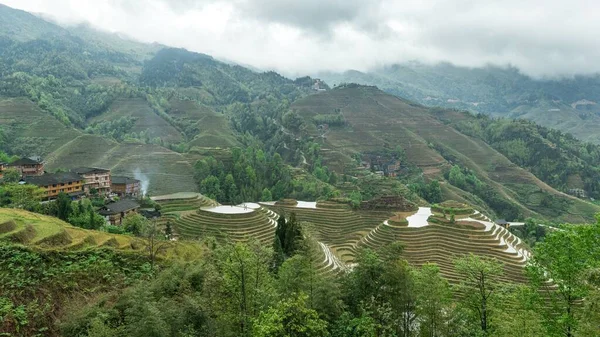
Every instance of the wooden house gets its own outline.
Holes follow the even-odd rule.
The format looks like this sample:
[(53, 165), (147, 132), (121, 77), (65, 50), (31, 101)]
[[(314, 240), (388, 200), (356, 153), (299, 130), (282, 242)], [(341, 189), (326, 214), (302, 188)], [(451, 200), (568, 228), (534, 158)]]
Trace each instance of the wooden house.
[(23, 181), (28, 184), (36, 185), (45, 189), (47, 193), (46, 199), (53, 199), (57, 197), (59, 193), (67, 193), (70, 197), (75, 198), (79, 197), (84, 194), (83, 187), (84, 178), (74, 172), (65, 172), (63, 173), (46, 174), (38, 176), (31, 176), (25, 177)]
[(105, 217), (106, 221), (113, 225), (122, 225), (123, 220), (127, 215), (138, 212), (140, 205), (136, 201), (128, 199), (122, 199), (122, 200), (109, 204), (103, 207), (99, 212), (99, 214)]
[(121, 196), (137, 196), (141, 194), (141, 183), (139, 180), (123, 176), (113, 176), (111, 179), (111, 188), (112, 192), (117, 194)]
[(83, 187), (85, 192), (88, 194), (93, 190), (95, 190), (101, 194), (108, 194), (111, 190), (111, 171), (107, 169), (88, 167), (81, 167), (70, 170), (77, 174), (78, 174), (84, 178), (84, 183)]
[(39, 176), (44, 174), (44, 165), (42, 161), (36, 159), (26, 158), (22, 158), (18, 160), (9, 164), (8, 163), (8, 167), (16, 169), (21, 173), (22, 177)]

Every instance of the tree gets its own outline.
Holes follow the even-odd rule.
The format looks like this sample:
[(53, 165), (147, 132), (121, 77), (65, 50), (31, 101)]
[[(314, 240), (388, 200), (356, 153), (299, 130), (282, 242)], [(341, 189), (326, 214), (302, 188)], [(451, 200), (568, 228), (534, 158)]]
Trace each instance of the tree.
[(279, 253), (279, 246), (284, 259), (293, 256), (302, 245), (303, 236), (300, 224), (296, 221), (296, 217), (295, 213), (291, 213), (289, 218), (287, 221), (284, 216), (280, 216), (275, 234), (276, 237), (274, 245), (275, 253)]
[(337, 318), (342, 312), (341, 292), (337, 284), (336, 279), (328, 275), (318, 272), (319, 263), (314, 260), (316, 249), (309, 248), (301, 252), (286, 260), (278, 270), (277, 274), (278, 282), (275, 284), (279, 294), (284, 298), (291, 298), (302, 293), (307, 294), (307, 306), (317, 311), (321, 317), (331, 319)]
[(550, 306), (542, 306), (545, 322), (549, 334), (571, 337), (577, 332), (579, 323), (577, 317), (580, 313), (581, 307), (578, 302), (588, 297), (593, 288), (588, 280), (587, 274), (599, 265), (600, 257), (600, 224), (578, 226), (566, 225), (557, 230), (550, 232), (545, 238), (543, 242), (537, 244), (528, 270), (532, 285), (536, 289), (548, 290), (553, 287), (552, 291), (546, 291), (550, 299)]
[(123, 228), (128, 232), (133, 234), (137, 236), (142, 236), (147, 230), (149, 226), (149, 223), (147, 219), (141, 215), (137, 213), (132, 213), (125, 216), (122, 223)]
[(165, 228), (164, 233), (166, 238), (169, 240), (172, 238), (173, 234), (172, 224), (171, 221), (167, 221), (166, 225), (165, 223)]
[(462, 189), (466, 188), (466, 179), (460, 167), (456, 165), (455, 165), (450, 169), (449, 176), (449, 182), (453, 185)]
[(220, 200), (222, 194), (219, 180), (216, 176), (210, 175), (201, 182), (200, 186), (201, 192), (210, 198), (217, 200)]
[(215, 336), (249, 336), (252, 331), (252, 323), (259, 314), (271, 304), (274, 298), (273, 280), (268, 268), (268, 263), (272, 257), (272, 251), (265, 249), (264, 245), (251, 240), (248, 244), (242, 243), (229, 244), (222, 246), (217, 246), (212, 254), (206, 257), (207, 267), (209, 268), (205, 277), (204, 285), (208, 303), (214, 308), (214, 312), (218, 317)]
[(462, 294), (461, 304), (473, 314), (478, 319), (481, 330), (486, 337), (492, 330), (490, 323), (491, 318), (495, 312), (495, 306), (497, 299), (500, 295), (502, 287), (498, 278), (503, 274), (503, 265), (495, 259), (469, 254), (454, 261), (456, 271), (460, 275), (462, 280), (458, 289)]
[(60, 193), (59, 193), (55, 202), (56, 202), (57, 206), (57, 217), (62, 220), (67, 222), (72, 212), (72, 208), (71, 206), (72, 202), (70, 198), (66, 193), (62, 192)]
[(283, 300), (274, 307), (260, 314), (258, 318), (254, 321), (253, 332), (253, 337), (324, 337), (329, 336), (327, 329), (327, 322), (319, 318), (318, 313), (306, 306), (307, 296), (302, 293), (295, 298)]
[(11, 183), (10, 184), (6, 184), (0, 187), (0, 195), (3, 207), (20, 208), (28, 210), (36, 210), (40, 205), (40, 201), (47, 195), (46, 190), (35, 185)]
[(8, 168), (2, 172), (3, 176), (3, 179), (4, 183), (16, 183), (20, 181), (21, 177), (21, 172), (18, 170), (14, 168)]
[(449, 320), (450, 312), (450, 306), (452, 302), (452, 295), (448, 281), (441, 277), (438, 266), (434, 264), (426, 264), (418, 269), (414, 269), (412, 275), (414, 282), (416, 301), (416, 312), (419, 319), (419, 324), (420, 336), (429, 337), (434, 337), (442, 335)]
[(148, 222), (141, 234), (146, 238), (146, 248), (150, 262), (151, 269), (153, 271), (157, 255), (166, 250), (170, 243), (171, 242), (164, 240), (167, 238), (164, 234), (159, 228), (157, 224), (156, 220)]
[(268, 188), (264, 188), (262, 192), (261, 199), (261, 201), (272, 201), (272, 195), (269, 189)]
[(440, 185), (438, 181), (436, 180), (432, 180), (427, 186), (426, 196), (426, 200), (431, 203), (437, 203), (442, 201), (442, 193)]
[(222, 191), (223, 191), (225, 203), (226, 202), (234, 205), (238, 190), (236, 185), (232, 174), (228, 174), (225, 178), (225, 182), (224, 182)]

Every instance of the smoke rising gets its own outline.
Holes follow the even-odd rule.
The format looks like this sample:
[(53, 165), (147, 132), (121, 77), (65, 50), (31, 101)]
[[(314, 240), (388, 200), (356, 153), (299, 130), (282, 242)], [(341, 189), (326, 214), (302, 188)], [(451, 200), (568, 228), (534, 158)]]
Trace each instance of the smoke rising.
[(141, 186), (142, 196), (146, 196), (148, 191), (150, 181), (148, 177), (143, 173), (141, 171), (139, 168), (136, 168), (133, 173), (134, 173), (134, 177), (141, 182)]

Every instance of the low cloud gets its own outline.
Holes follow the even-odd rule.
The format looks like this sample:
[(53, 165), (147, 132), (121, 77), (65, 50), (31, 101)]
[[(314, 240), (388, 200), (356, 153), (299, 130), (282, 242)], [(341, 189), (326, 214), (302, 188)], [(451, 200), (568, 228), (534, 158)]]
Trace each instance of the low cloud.
[(426, 63), (449, 62), (460, 66), (478, 67), (490, 64), (501, 66), (511, 65), (534, 77), (572, 76), (578, 74), (592, 74), (600, 72), (600, 42), (597, 38), (600, 22), (595, 15), (600, 9), (600, 3), (584, 0), (564, 1), (560, 0), (532, 1), (512, 0), (496, 1), (450, 0), (433, 2), (417, 0), (398, 1), (390, 0), (308, 0), (304, 1), (286, 0), (146, 0), (0, 0), (4, 4), (29, 11), (42, 13), (66, 24), (86, 22), (105, 30), (124, 33), (139, 40), (181, 47), (264, 69), (272, 69), (290, 76), (315, 73), (321, 71), (366, 70), (377, 67), (414, 60)]

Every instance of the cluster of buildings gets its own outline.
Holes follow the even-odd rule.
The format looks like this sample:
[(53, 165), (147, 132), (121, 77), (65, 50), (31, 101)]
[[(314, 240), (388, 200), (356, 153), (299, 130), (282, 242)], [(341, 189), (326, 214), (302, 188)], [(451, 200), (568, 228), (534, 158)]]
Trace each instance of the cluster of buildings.
[(367, 154), (363, 156), (360, 165), (358, 169), (370, 170), (375, 173), (382, 176), (391, 177), (396, 177), (401, 169), (401, 161), (397, 159), (378, 155)]
[(99, 195), (106, 196), (113, 194), (124, 198), (118, 201), (110, 203), (101, 208), (98, 212), (110, 223), (114, 225), (120, 225), (125, 216), (140, 209), (140, 205), (134, 200), (125, 197), (141, 197), (141, 184), (139, 180), (123, 176), (113, 176), (109, 169), (90, 167), (81, 167), (72, 169), (68, 172), (47, 173), (44, 168), (44, 162), (36, 158), (22, 158), (11, 163), (0, 163), (0, 178), (3, 178), (3, 172), (7, 169), (13, 169), (19, 172), (21, 176), (20, 183), (36, 185), (46, 190), (46, 200), (53, 200), (61, 193), (65, 193), (75, 200), (85, 196)]
[(22, 176), (21, 183), (32, 184), (44, 188), (47, 192), (47, 199), (53, 199), (60, 193), (65, 193), (73, 197), (96, 194), (105, 195), (112, 193), (122, 196), (131, 196), (135, 197), (141, 194), (141, 181), (127, 177), (119, 176), (112, 176), (111, 171), (107, 169), (91, 167), (81, 167), (72, 169), (68, 172), (47, 173), (44, 169), (44, 162), (32, 159), (24, 158), (8, 164), (8, 168), (13, 168), (20, 172)]

